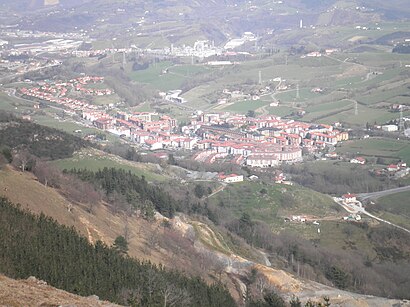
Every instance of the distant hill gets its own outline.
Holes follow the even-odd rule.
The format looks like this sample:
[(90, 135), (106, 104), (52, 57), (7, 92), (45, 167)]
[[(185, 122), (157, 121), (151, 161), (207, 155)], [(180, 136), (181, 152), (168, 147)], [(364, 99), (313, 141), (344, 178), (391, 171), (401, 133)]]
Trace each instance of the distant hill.
[[(241, 12), (242, 16), (236, 16), (239, 17), (264, 16), (260, 13), (266, 13), (265, 18), (271, 16), (291, 16), (295, 15), (302, 16), (312, 14), (318, 15), (331, 10), (336, 7), (337, 0), (299, 0), (287, 1), (282, 4), (276, 4), (279, 13), (275, 15), (275, 10), (270, 12), (263, 9), (272, 6), (272, 2), (268, 0), (258, 0), (252, 1), (252, 5), (245, 0), (235, 1), (231, 0), (219, 1), (191, 0), (181, 0), (177, 1), (169, 0), (163, 0), (157, 1), (153, 0), (145, 1), (138, 0), (134, 1), (110, 0), (34, 0), (17, 0), (12, 2), (5, 0), (0, 0), (0, 4), (10, 8), (22, 14), (31, 13), (36, 9), (41, 9), (47, 6), (57, 4), (62, 8), (81, 7), (82, 9), (96, 12), (103, 8), (111, 13), (119, 7), (137, 7), (141, 9), (147, 9), (153, 12), (162, 8), (185, 8), (184, 11), (189, 7), (191, 16), (200, 16), (205, 14), (204, 8), (211, 9), (211, 11), (205, 11), (212, 14), (206, 16), (212, 19), (221, 13), (222, 19), (230, 16), (232, 12), (236, 13)], [(350, 8), (360, 7), (364, 7), (379, 14), (384, 18), (391, 20), (409, 18), (410, 16), (410, 8), (407, 0), (394, 0), (390, 1), (376, 0), (358, 0), (347, 3)], [(250, 6), (262, 8), (260, 12), (254, 10), (248, 11)], [(282, 15), (283, 8), (289, 8), (289, 14)], [(243, 8), (240, 11), (235, 8)], [(253, 21), (260, 21), (258, 18)], [(293, 13), (297, 10), (297, 14)]]
[(409, 1), (405, 0), (393, 0), (389, 1), (379, 0), (361, 0), (357, 1), (360, 6), (364, 6), (374, 10), (378, 13), (381, 14), (384, 19), (393, 20), (406, 19), (410, 18), (410, 8)]

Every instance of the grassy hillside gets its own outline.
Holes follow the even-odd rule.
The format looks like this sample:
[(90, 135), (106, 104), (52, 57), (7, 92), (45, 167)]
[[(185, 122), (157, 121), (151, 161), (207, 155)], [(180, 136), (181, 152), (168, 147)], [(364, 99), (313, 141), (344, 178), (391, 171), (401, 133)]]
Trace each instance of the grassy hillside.
[(368, 210), (375, 213), (378, 216), (384, 219), (391, 221), (400, 225), (404, 227), (410, 228), (410, 207), (409, 202), (410, 192), (403, 192), (394, 194), (380, 198), (375, 201), (375, 204), (371, 204), (368, 206)]
[(117, 156), (111, 155), (104, 152), (92, 149), (87, 149), (76, 153), (72, 158), (58, 160), (52, 163), (62, 170), (66, 169), (69, 170), (74, 168), (79, 169), (86, 169), (96, 171), (105, 167), (113, 167), (123, 169), (127, 171), (131, 171), (134, 175), (143, 176), (149, 181), (163, 181), (171, 179), (167, 176), (162, 174), (154, 164), (141, 163), (128, 161)]
[(375, 158), (379, 157), (385, 159), (387, 163), (392, 162), (396, 162), (401, 159), (407, 163), (410, 163), (410, 143), (406, 140), (401, 140), (382, 138), (368, 138), (370, 139), (359, 140), (355, 140), (344, 142), (341, 147), (337, 148), (337, 152), (344, 154), (348, 153), (366, 157), (367, 158)]
[(278, 230), (286, 226), (284, 222), (284, 218), (294, 215), (304, 215), (309, 216), (313, 219), (319, 219), (331, 216), (340, 216), (339, 209), (330, 197), (308, 189), (298, 186), (292, 186), (277, 184), (273, 185), (269, 185), (253, 182), (244, 182), (230, 185), (229, 185), (221, 192), (216, 194), (209, 199), (209, 202), (226, 213), (223, 219), (225, 219), (229, 216), (238, 218), (245, 213), (250, 215), (252, 219), (263, 221), (272, 227), (272, 229)]

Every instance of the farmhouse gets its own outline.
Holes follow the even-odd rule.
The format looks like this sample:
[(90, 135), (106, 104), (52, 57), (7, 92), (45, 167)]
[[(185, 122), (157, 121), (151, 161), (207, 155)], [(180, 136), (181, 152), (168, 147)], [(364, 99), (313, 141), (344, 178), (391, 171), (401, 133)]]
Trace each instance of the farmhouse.
[(357, 157), (352, 159), (351, 158), (350, 163), (356, 164), (360, 164), (363, 165), (367, 162), (366, 161), (363, 157)]
[(235, 174), (225, 175), (224, 173), (220, 173), (218, 176), (218, 178), (222, 181), (226, 183), (230, 183), (243, 182), (244, 178), (243, 179), (243, 175), (239, 175)]
[(355, 203), (357, 202), (356, 195), (354, 194), (350, 194), (351, 193), (347, 194), (344, 194), (342, 197), (342, 199), (345, 204)]
[(390, 172), (394, 172), (399, 171), (400, 167), (399, 166), (394, 164), (390, 164), (387, 168), (388, 171)]
[(393, 132), (398, 131), (398, 126), (396, 125), (385, 125), (381, 127), (383, 131), (389, 132)]

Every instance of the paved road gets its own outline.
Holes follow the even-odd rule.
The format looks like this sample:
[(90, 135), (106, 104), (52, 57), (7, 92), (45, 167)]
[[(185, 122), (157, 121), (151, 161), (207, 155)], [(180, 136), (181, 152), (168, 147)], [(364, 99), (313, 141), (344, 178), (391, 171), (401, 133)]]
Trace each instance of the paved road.
[(396, 188), (395, 188), (387, 190), (370, 193), (365, 193), (357, 194), (357, 197), (361, 200), (373, 199), (377, 199), (381, 197), (397, 193), (401, 192), (410, 191), (410, 185), (402, 187)]
[(410, 234), (410, 230), (403, 227), (390, 222), (380, 218), (368, 212), (364, 209), (361, 212), (366, 215), (372, 218), (385, 223), (402, 230)]
[(366, 215), (381, 222), (385, 223), (394, 227), (402, 230), (410, 234), (410, 230), (401, 226), (397, 225), (393, 223), (378, 217), (370, 213), (364, 208), (360, 202), (356, 203), (358, 204), (351, 203), (347, 205), (342, 202), (341, 199), (334, 198), (335, 202), (342, 206), (345, 210), (352, 214), (359, 214)]

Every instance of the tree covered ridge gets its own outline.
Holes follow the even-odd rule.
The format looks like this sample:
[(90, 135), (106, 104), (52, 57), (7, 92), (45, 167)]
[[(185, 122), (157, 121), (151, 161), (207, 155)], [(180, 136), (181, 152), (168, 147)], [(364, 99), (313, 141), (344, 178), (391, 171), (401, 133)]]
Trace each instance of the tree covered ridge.
[[(163, 191), (160, 187), (150, 184), (145, 180), (144, 176), (140, 177), (122, 169), (110, 168), (106, 167), (95, 172), (85, 169), (74, 169), (64, 172), (72, 174), (84, 181), (93, 183), (98, 189), (102, 189), (108, 198), (112, 197), (116, 198), (122, 196), (127, 203), (132, 205), (136, 208), (142, 209), (146, 211), (152, 206), (160, 213), (168, 217), (173, 217), (178, 205), (176, 201), (167, 193)], [(114, 202), (119, 200), (113, 199)]]
[(36, 216), (13, 205), (6, 198), (0, 198), (0, 272), (13, 278), (27, 278), (30, 274), (46, 281), (51, 285), (79, 295), (86, 295), (97, 294), (100, 298), (123, 304), (150, 306), (236, 306), (234, 301), (225, 287), (220, 284), (207, 285), (202, 279), (186, 277), (175, 271), (167, 271), (163, 267), (121, 256), (116, 250), (107, 246), (99, 240), (94, 246), (84, 238), (78, 235), (74, 229), (59, 225), (56, 221), (43, 215)]
[(40, 158), (51, 159), (59, 159), (71, 157), (75, 151), (88, 146), (91, 146), (92, 144), (80, 138), (56, 129), (21, 120), (9, 114), (0, 111), (0, 143), (3, 147), (6, 146), (12, 149), (21, 150), (26, 150), (31, 154)]

